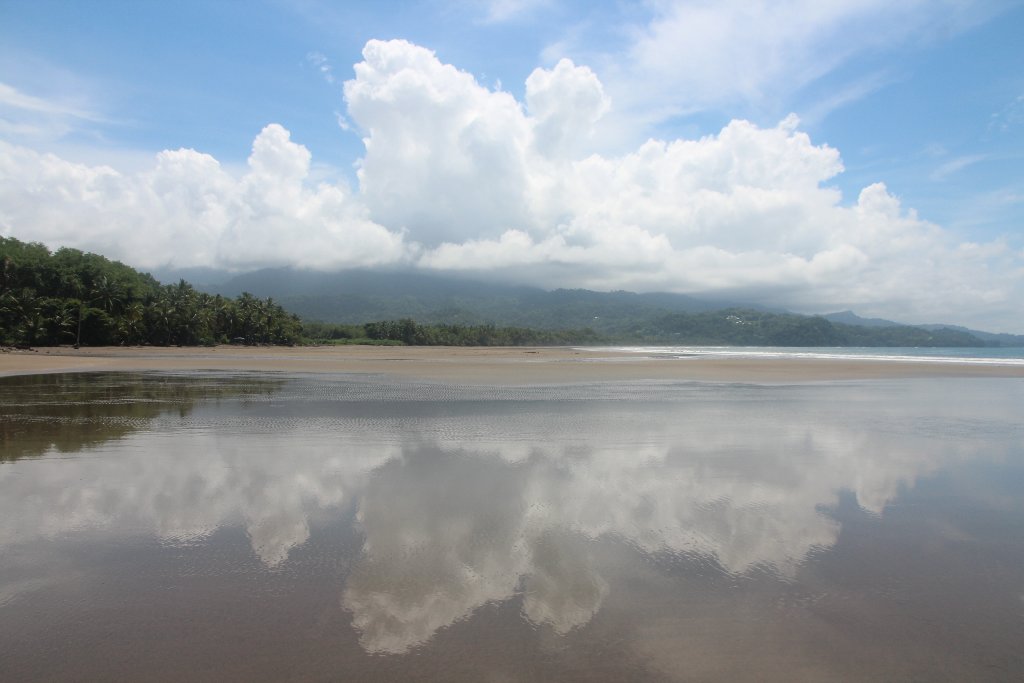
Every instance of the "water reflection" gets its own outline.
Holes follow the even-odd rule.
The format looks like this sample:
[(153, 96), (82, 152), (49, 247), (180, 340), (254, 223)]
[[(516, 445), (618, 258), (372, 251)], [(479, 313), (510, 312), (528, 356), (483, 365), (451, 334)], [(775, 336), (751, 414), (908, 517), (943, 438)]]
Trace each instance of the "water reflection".
[[(439, 631), (471, 616), (483, 606), (518, 600), (525, 621), (562, 637), (591, 623), (615, 590), (605, 568), (594, 556), (600, 542), (620, 543), (640, 554), (738, 577), (764, 571), (782, 581), (795, 581), (806, 558), (835, 546), (843, 527), (834, 510), (843, 497), (854, 498), (860, 510), (876, 516), (921, 479), (964, 462), (993, 462), (1023, 452), (1024, 434), (1014, 407), (1024, 403), (1020, 384), (990, 380), (957, 384), (957, 401), (947, 400), (941, 381), (780, 387), (653, 384), (501, 390), (313, 380), (267, 382), (247, 378), (101, 376), (5, 382), (1, 407), (5, 435), (0, 458), (44, 457), (0, 465), (0, 551), (81, 532), (154, 536), (165, 544), (201, 544), (219, 528), (242, 527), (261, 566), (285, 572), (292, 552), (311, 541), (314, 520), (351, 520), (362, 542), (337, 590), (365, 652), (401, 654), (430, 642)], [(84, 450), (91, 457), (55, 460), (47, 456)]]
[(229, 376), (210, 374), (201, 380), (195, 375), (158, 374), (92, 374), (46, 374), (0, 379), (0, 462), (8, 462), (27, 457), (35, 457), (48, 453), (74, 454), (149, 427), (154, 419), (165, 414), (189, 415), (196, 402), (231, 397), (266, 396), (280, 387), (283, 381), (249, 377), (243, 382)]

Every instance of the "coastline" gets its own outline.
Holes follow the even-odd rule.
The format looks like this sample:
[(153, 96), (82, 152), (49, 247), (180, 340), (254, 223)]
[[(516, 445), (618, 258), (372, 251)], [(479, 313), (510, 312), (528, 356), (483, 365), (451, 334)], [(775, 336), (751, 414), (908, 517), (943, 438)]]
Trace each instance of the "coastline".
[(612, 381), (665, 380), (766, 383), (925, 377), (1024, 377), (1023, 365), (975, 364), (953, 360), (927, 363), (871, 359), (668, 357), (609, 349), (562, 347), (419, 347), (363, 346), (257, 347), (219, 346), (213, 347), (94, 347), (75, 350), (69, 347), (42, 348), (30, 351), (10, 350), (0, 354), (0, 377), (69, 372), (196, 371), (256, 371), (329, 374), (383, 375), (407, 379), (468, 384), (520, 385)]

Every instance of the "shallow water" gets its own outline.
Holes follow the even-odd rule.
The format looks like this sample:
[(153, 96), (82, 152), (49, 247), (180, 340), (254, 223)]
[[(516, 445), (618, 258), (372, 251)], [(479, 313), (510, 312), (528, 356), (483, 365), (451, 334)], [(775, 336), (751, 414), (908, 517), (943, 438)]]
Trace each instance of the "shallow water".
[[(1024, 366), (1024, 347), (957, 347), (953, 348), (933, 347), (772, 347), (716, 346), (624, 346), (611, 349), (648, 357), (687, 359), (697, 357), (714, 358), (857, 360), (913, 362), (920, 363), (944, 363), (955, 362), (959, 364), (979, 365)], [(588, 350), (598, 350), (597, 346)]]
[(1019, 680), (1024, 674), (1024, 382), (1011, 379), (941, 379), (760, 385), (652, 382), (499, 388), (304, 376), (147, 373), (41, 376), (0, 379), (0, 680), (892, 680)]

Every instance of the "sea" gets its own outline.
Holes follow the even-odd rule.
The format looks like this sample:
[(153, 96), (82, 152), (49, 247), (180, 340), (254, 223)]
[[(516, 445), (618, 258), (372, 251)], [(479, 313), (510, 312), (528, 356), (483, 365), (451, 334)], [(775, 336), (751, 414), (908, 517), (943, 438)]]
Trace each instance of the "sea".
[[(692, 346), (691, 346), (620, 346), (603, 349), (620, 351), (647, 356), (669, 357), (683, 359), (692, 357), (785, 359), (790, 358), (865, 360), (942, 363), (947, 362), (1006, 365), (1024, 365), (1024, 347), (795, 347)], [(595, 346), (587, 350), (599, 350)]]
[[(0, 681), (821, 681), (1024, 680), (1024, 379), (932, 377), (759, 384), (656, 380), (498, 386), (403, 380), (382, 376), (243, 372), (61, 373), (0, 378)], [(927, 362), (962, 350), (734, 349), (664, 347), (636, 352), (680, 357), (733, 354), (911, 358)], [(976, 362), (1022, 363), (1021, 356), (988, 349), (961, 356)]]

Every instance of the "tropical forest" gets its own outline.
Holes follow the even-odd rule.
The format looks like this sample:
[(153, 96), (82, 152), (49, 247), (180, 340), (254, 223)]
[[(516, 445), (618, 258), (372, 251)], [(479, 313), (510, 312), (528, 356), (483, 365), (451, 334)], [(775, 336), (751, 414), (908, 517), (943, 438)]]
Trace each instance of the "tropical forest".
[[(274, 296), (258, 297), (248, 291), (217, 293), (182, 280), (167, 285), (122, 263), (72, 248), (49, 249), (44, 245), (0, 236), (0, 345), (9, 347), (135, 345), (180, 346), (243, 344), (293, 345), (298, 343), (465, 346), (526, 346), (640, 344), (760, 346), (966, 347), (1022, 345), (1024, 337), (934, 326), (914, 326), (892, 323), (882, 327), (848, 324), (825, 317), (731, 305), (693, 310), (694, 301), (675, 295), (589, 292), (585, 290), (502, 290), (473, 299), (473, 284), (459, 284), (453, 295), (431, 295), (429, 282), (396, 273), (374, 276), (372, 297), (360, 291), (358, 278), (321, 289), (316, 295), (294, 295), (279, 286)], [(274, 272), (266, 270), (248, 277), (254, 288), (273, 288)], [(682, 302), (692, 310), (672, 309)]]
[(64, 247), (52, 252), (40, 243), (25, 243), (10, 237), (0, 237), (0, 344), (9, 346), (100, 345), (210, 345), (233, 342), (252, 344), (294, 344), (302, 338), (300, 318), (287, 312), (270, 298), (260, 299), (246, 293), (232, 299), (202, 292), (183, 280), (175, 284), (162, 284), (149, 275), (102, 256)]

